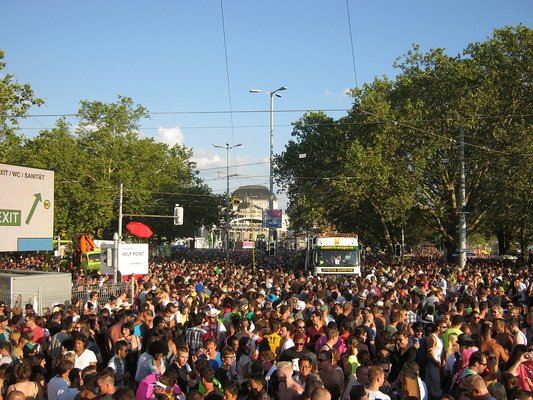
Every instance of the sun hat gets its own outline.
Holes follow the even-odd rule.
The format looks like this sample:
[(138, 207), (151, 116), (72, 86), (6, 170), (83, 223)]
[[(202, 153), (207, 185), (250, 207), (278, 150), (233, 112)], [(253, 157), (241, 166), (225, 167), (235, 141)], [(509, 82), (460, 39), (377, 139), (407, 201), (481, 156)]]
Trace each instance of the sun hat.
[(206, 315), (209, 317), (216, 317), (222, 312), (216, 308), (212, 306), (207, 306)]
[(272, 293), (269, 293), (265, 298), (266, 301), (272, 303), (273, 303), (279, 299), (280, 298)]

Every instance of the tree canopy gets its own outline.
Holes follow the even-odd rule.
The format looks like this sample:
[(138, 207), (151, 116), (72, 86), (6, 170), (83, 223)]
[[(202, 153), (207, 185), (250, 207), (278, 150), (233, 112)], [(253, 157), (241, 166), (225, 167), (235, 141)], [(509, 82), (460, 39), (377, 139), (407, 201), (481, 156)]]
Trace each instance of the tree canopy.
[(45, 129), (32, 139), (13, 134), (4, 143), (9, 141), (10, 151), (3, 154), (2, 162), (55, 170), (55, 230), (64, 234), (91, 233), (98, 238), (111, 238), (118, 225), (119, 184), (123, 184), (123, 214), (150, 215), (171, 215), (175, 204), (179, 204), (185, 208), (184, 226), (174, 226), (171, 218), (124, 217), (124, 225), (131, 219), (140, 220), (148, 224), (155, 233), (155, 240), (161, 242), (178, 237), (193, 236), (201, 225), (210, 228), (220, 220), (221, 197), (212, 194), (211, 190), (198, 178), (195, 170), (196, 166), (191, 160), (192, 150), (180, 145), (170, 147), (151, 138), (141, 137), (139, 133), (140, 121), (148, 116), (147, 110), (128, 97), (119, 96), (116, 102), (107, 104), (99, 101), (81, 101), (77, 124), (74, 128), (64, 119), (59, 119), (53, 129)]
[[(533, 151), (531, 122), (533, 97), (531, 91), (533, 36), (532, 30), (521, 25), (497, 30), (484, 42), (467, 45), (462, 55), (446, 56), (444, 49), (432, 49), (424, 53), (416, 46), (395, 61), (399, 72), (394, 79), (382, 77), (351, 91), (353, 105), (347, 116), (335, 120), (322, 113), (307, 114), (294, 124), (293, 138), (278, 157), (276, 170), (278, 182), (287, 192), (290, 202), (288, 211), (295, 228), (329, 227), (342, 232), (357, 231), (369, 243), (392, 248), (404, 230), (408, 238), (429, 239), (444, 245), (450, 256), (457, 248), (458, 215), (466, 211), (469, 232), (483, 232), (489, 235), (505, 231), (507, 242), (511, 239), (525, 244), (531, 242), (531, 184)], [(459, 203), (460, 144), (464, 133), (466, 173), (466, 208), (462, 210)]]

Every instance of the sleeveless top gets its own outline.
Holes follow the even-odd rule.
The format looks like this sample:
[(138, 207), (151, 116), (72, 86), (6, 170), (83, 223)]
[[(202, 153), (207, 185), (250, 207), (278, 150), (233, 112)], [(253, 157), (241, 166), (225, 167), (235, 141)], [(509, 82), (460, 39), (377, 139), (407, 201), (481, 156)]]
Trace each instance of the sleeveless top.
[(442, 339), (437, 335), (433, 333), (433, 334), (430, 335), (435, 339), (435, 344), (432, 349), (431, 352), (432, 357), (440, 363), (443, 352), (443, 348), (444, 348)]
[[(35, 400), (37, 397), (39, 390), (39, 389), (36, 383), (34, 382), (33, 381), (35, 389), (33, 396), (26, 396), (26, 400)], [(13, 386), (14, 390), (18, 390), (15, 385)]]

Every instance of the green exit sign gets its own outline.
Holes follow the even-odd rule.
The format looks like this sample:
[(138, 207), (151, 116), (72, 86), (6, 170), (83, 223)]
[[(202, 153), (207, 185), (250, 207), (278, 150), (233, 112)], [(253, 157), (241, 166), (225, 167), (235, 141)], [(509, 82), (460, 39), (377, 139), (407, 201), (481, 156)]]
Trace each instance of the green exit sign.
[(21, 226), (21, 210), (0, 209), (0, 226)]

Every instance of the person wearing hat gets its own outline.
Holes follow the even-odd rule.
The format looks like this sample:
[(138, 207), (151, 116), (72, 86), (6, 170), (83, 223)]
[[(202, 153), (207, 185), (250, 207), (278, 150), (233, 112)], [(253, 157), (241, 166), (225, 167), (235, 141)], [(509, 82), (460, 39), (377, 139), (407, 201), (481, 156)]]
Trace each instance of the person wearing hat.
[(224, 324), (217, 319), (221, 313), (221, 311), (212, 305), (208, 305), (205, 313), (207, 321), (205, 323), (204, 330), (206, 330), (207, 334), (211, 336), (216, 340), (216, 344), (219, 346), (221, 345), (227, 331), (227, 330)]
[(266, 301), (272, 304), (272, 303), (276, 302), (279, 298), (279, 297), (272, 293), (269, 293), (265, 298)]

